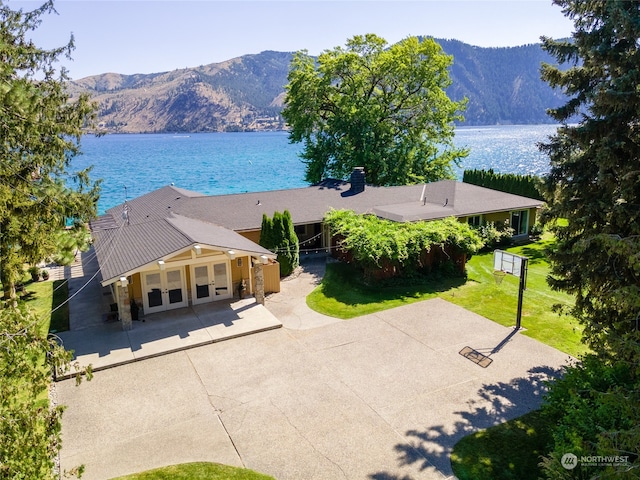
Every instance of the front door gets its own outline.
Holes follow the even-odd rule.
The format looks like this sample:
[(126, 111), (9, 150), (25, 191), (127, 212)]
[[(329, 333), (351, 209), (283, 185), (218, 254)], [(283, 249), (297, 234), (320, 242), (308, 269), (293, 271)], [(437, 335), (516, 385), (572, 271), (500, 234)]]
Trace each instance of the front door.
[(215, 300), (226, 298), (230, 298), (231, 296), (230, 280), (227, 271), (227, 261), (222, 263), (214, 263), (213, 266), (214, 279), (215, 293)]
[(199, 304), (232, 297), (228, 261), (219, 262), (196, 265), (191, 268), (192, 274), (192, 300), (193, 304)]
[(142, 275), (144, 292), (143, 297), (143, 302), (146, 313), (153, 313), (181, 307), (186, 307), (188, 303), (184, 278), (184, 271), (183, 267), (178, 267), (150, 273), (145, 273)]
[(199, 304), (209, 302), (213, 300), (213, 294), (214, 290), (213, 283), (213, 278), (211, 274), (211, 265), (208, 264), (193, 266), (193, 276), (192, 283), (194, 286), (192, 294), (192, 298), (193, 304)]

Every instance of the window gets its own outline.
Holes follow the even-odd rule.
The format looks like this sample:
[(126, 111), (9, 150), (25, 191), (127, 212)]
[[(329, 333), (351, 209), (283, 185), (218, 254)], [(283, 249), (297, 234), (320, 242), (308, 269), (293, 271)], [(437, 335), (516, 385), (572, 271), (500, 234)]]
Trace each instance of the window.
[(511, 212), (510, 225), (514, 230), (514, 235), (524, 235), (528, 233), (528, 210), (520, 210)]
[(477, 215), (475, 216), (471, 216), (467, 217), (467, 222), (470, 226), (477, 227), (481, 226), (482, 224), (482, 217), (481, 215)]

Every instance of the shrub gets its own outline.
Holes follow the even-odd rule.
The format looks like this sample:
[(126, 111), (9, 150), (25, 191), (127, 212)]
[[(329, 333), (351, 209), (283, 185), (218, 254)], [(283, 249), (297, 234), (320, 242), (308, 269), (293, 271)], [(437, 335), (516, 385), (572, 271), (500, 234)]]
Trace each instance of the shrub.
[(33, 282), (37, 282), (39, 280), (40, 274), (41, 273), (39, 267), (32, 265), (28, 270), (29, 273)]
[(496, 248), (508, 245), (511, 241), (514, 231), (509, 225), (509, 221), (495, 223), (493, 222), (488, 222), (485, 224), (474, 228), (484, 243), (483, 250), (492, 250)]
[(531, 236), (535, 237), (539, 237), (542, 235), (543, 231), (543, 227), (541, 223), (537, 222), (531, 227), (530, 232)]

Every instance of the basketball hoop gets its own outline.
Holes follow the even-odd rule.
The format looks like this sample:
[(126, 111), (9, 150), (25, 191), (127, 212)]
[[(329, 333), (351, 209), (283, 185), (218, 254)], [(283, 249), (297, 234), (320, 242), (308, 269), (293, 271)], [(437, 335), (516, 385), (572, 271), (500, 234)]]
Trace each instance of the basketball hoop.
[(507, 274), (519, 277), (518, 301), (518, 305), (516, 323), (516, 329), (519, 330), (521, 325), (523, 294), (526, 289), (526, 284), (528, 265), (528, 258), (524, 256), (514, 254), (500, 250), (494, 250), (494, 270), (493, 274), (497, 285), (499, 285)]
[(493, 273), (496, 284), (499, 285), (501, 284), (504, 278), (507, 274), (507, 273), (501, 270), (494, 270)]

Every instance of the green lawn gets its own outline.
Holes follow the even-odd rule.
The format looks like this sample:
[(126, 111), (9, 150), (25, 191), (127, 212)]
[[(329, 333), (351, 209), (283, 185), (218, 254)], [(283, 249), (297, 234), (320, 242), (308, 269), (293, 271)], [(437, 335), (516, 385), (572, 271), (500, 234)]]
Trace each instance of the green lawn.
[(435, 297), (462, 284), (464, 280), (460, 278), (447, 278), (434, 280), (430, 282), (417, 284), (386, 286), (382, 288), (365, 285), (362, 281), (360, 272), (356, 271), (352, 266), (342, 263), (332, 263), (327, 265), (326, 272), (321, 284), (307, 296), (307, 304), (314, 310), (327, 315), (343, 319), (347, 319)]
[(546, 446), (551, 441), (551, 432), (539, 411), (534, 411), (518, 418), (478, 432), (463, 438), (454, 446), (451, 456), (451, 463), (454, 474), (459, 480), (536, 480), (542, 476), (538, 465), (540, 458), (545, 452)]
[[(500, 285), (496, 284), (493, 272), (493, 251), (473, 256), (467, 264), (467, 279), (437, 279), (429, 283), (381, 288), (368, 286), (361, 281), (359, 273), (350, 266), (342, 264), (329, 264), (322, 282), (307, 298), (307, 304), (313, 309), (321, 313), (339, 318), (346, 319), (436, 297), (444, 299), (506, 326), (515, 325), (516, 317), (519, 279), (511, 276), (506, 276)], [(552, 291), (545, 281), (550, 268), (545, 259), (545, 248), (552, 242), (548, 234), (538, 242), (508, 249), (508, 251), (530, 257), (527, 284), (523, 303), (522, 326), (526, 329), (523, 334), (576, 357), (587, 350), (581, 342), (581, 327), (574, 318), (553, 313), (552, 308), (555, 304), (571, 305), (573, 299), (565, 293)]]
[(198, 462), (170, 466), (121, 477), (113, 480), (274, 480), (273, 477), (255, 472), (247, 469), (233, 467), (214, 463)]
[[(45, 335), (51, 331), (53, 333), (69, 330), (69, 308), (67, 303), (58, 308), (68, 297), (68, 283), (65, 279), (56, 281), (29, 282), (25, 284), (24, 291), (23, 300), (28, 307), (35, 311), (36, 315), (42, 319), (41, 328), (42, 335)], [(55, 307), (57, 309), (52, 313), (50, 313)]]

